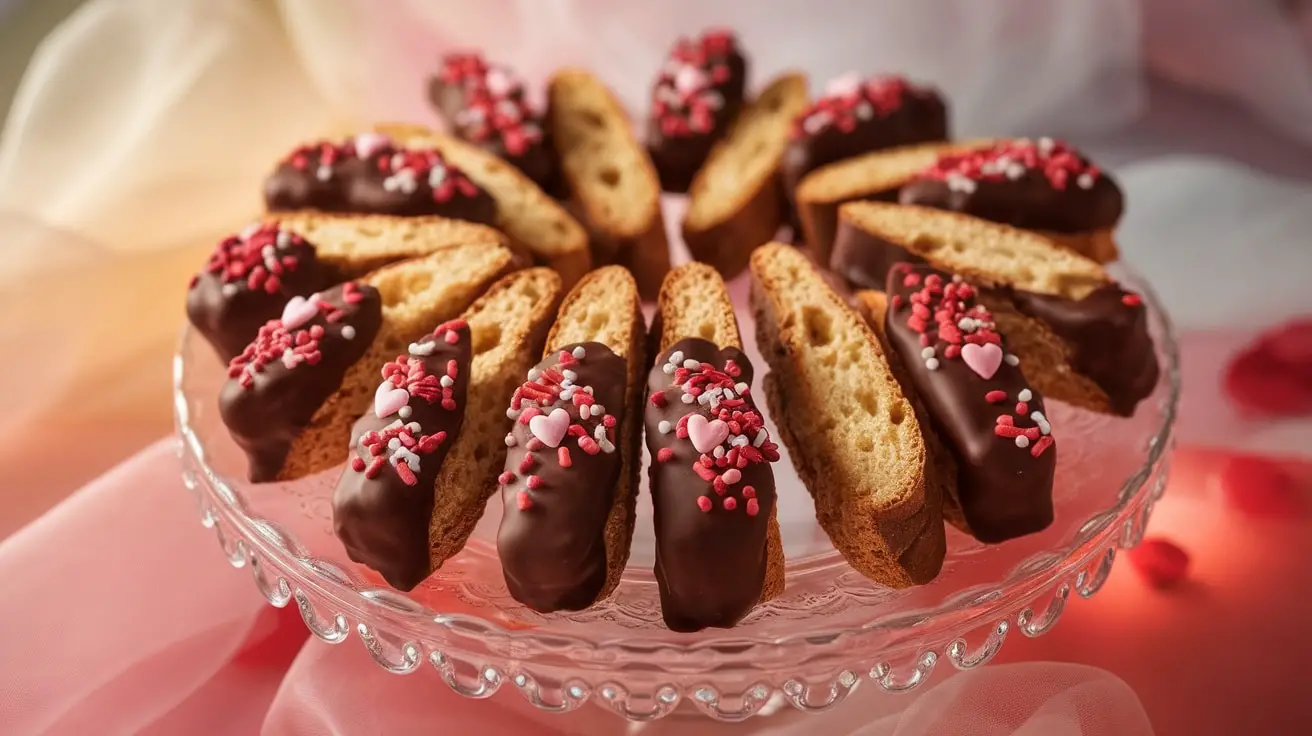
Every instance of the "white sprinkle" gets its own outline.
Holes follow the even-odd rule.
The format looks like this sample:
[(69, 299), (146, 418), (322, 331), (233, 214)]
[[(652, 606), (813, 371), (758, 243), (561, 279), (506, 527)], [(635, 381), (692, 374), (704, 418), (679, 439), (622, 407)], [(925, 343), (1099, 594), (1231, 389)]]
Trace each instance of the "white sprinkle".
[(659, 422), (658, 427), (659, 432), (663, 434), (668, 434), (671, 430), (671, 424), (668, 420), (663, 420)]
[(681, 351), (676, 351), (670, 355), (669, 362), (672, 364), (678, 364), (683, 362), (685, 357), (684, 353)]
[(320, 165), (316, 172), (316, 178), (320, 181), (326, 182), (332, 178), (332, 167)]
[(712, 454), (716, 459), (724, 457), (725, 453), (723, 446), (716, 446), (713, 450)]
[(561, 391), (560, 398), (565, 401), (571, 401), (575, 392), (574, 388), (569, 388)]
[(1049, 154), (1055, 145), (1055, 143), (1053, 139), (1049, 137), (1043, 137), (1038, 139), (1037, 146), (1040, 152), (1045, 155)]
[(1046, 416), (1040, 411), (1031, 411), (1031, 416), (1036, 422), (1041, 421), (1046, 421)]
[(508, 433), (505, 437), (504, 442), (507, 447), (514, 447), (517, 445), (517, 441), (512, 433)]
[(1032, 392), (1028, 389), (1023, 389), (1017, 394), (1018, 401), (1025, 402), (1032, 400), (1033, 396)]
[(565, 380), (572, 382), (577, 380), (578, 376), (576, 372), (568, 369), (562, 371), (562, 374)]
[(958, 323), (958, 328), (965, 332), (972, 332), (978, 327), (978, 323), (973, 319), (969, 317), (963, 317)]
[(356, 442), (357, 447), (361, 447), (362, 448), (366, 446), (366, 440), (363, 434)]
[(937, 358), (930, 358), (925, 361), (925, 365), (928, 370), (934, 371), (938, 369), (940, 364)]
[(541, 374), (540, 370), (536, 368), (531, 368), (528, 372), (527, 377), (529, 381), (536, 381), (540, 378)]
[(585, 355), (585, 351), (582, 345), (574, 348), (572, 352), (573, 357), (577, 359), (582, 359)]
[(715, 397), (709, 392), (704, 392), (696, 397), (698, 403), (705, 405), (710, 405)]
[(416, 422), (409, 422), (406, 426), (411, 432), (416, 433), (420, 433), (422, 430), (421, 426)]
[(1018, 365), (1020, 361), (1016, 355), (1012, 354), (1006, 354), (1004, 357), (1005, 362), (1009, 365), (1014, 366)]
[(768, 438), (768, 433), (764, 428), (760, 428), (752, 443), (754, 447), (760, 447)]
[(719, 93), (713, 90), (709, 90), (701, 94), (701, 98), (705, 103), (706, 105), (713, 109), (719, 109), (723, 107), (725, 102), (723, 96)]
[(344, 339), (351, 340), (356, 336), (356, 331), (354, 327), (350, 325), (346, 325), (341, 328), (340, 334)]
[(749, 439), (744, 435), (734, 435), (729, 441), (729, 445), (739, 447), (749, 445)]
[(398, 181), (394, 177), (385, 178), (382, 185), (385, 191), (392, 192), (398, 190)]
[(284, 249), (289, 247), (292, 243), (292, 237), (290, 233), (286, 231), (279, 231), (275, 239), (276, 248)]
[(582, 390), (587, 393), (591, 395), (595, 393), (594, 392), (593, 387), (589, 385), (590, 386), (586, 386), (582, 387)]
[(266, 259), (270, 259), (276, 256), (276, 250), (274, 246), (270, 245), (265, 245), (261, 250), (261, 254), (262, 258)]
[(402, 406), (398, 411), (398, 416), (402, 419), (409, 419), (413, 412), (411, 406)]
[(1015, 442), (1016, 446), (1023, 449), (1029, 446), (1029, 438), (1023, 435), (1015, 437)]
[(688, 359), (683, 362), (683, 367), (689, 370), (696, 370), (700, 367), (700, 363), (697, 361), (692, 359)]
[(724, 388), (723, 393), (723, 400), (731, 400), (737, 397), (736, 396), (733, 391)]
[(400, 448), (401, 444), (399, 439), (394, 437), (388, 441), (388, 448), (394, 451)]
[(400, 419), (391, 421), (385, 428), (384, 426), (383, 431), (388, 431), (396, 429), (402, 427), (403, 424)]
[(744, 395), (748, 393), (750, 387), (744, 382), (737, 382), (734, 387), (735, 391), (740, 395)]
[(922, 359), (929, 359), (935, 357), (936, 352), (935, 348), (931, 346), (927, 346), (922, 349), (921, 353)]
[(855, 111), (856, 117), (861, 120), (868, 120), (873, 117), (873, 108), (869, 103), (863, 102), (856, 106)]
[(411, 343), (408, 348), (410, 354), (420, 356), (427, 356), (432, 354), (436, 347), (436, 343), (431, 341), (420, 343)]
[(261, 227), (260, 223), (253, 223), (244, 228), (239, 234), (239, 238), (244, 241), (249, 240), (255, 234), (260, 231)]
[(1008, 165), (1005, 170), (1006, 177), (1011, 180), (1019, 180), (1026, 174), (1026, 168), (1023, 164), (1013, 162)]
[(1091, 189), (1094, 185), (1094, 178), (1090, 173), (1086, 172), (1080, 175), (1077, 178), (1076, 182), (1079, 187), (1083, 189)]
[(453, 386), (454, 380), (448, 375), (443, 375), (440, 380), (440, 385), (445, 388), (449, 388)]
[(675, 368), (673, 365), (666, 363), (662, 368), (663, 372), (667, 375), (671, 375), (675, 372)]
[(512, 408), (508, 408), (506, 411), (506, 415), (509, 419), (513, 420), (518, 418), (520, 413)]
[(235, 283), (228, 283), (221, 286), (221, 291), (224, 296), (230, 297), (236, 294), (239, 290), (239, 286)]
[(686, 404), (691, 404), (695, 402), (695, 397), (688, 393), (684, 393), (681, 397), (682, 402)]

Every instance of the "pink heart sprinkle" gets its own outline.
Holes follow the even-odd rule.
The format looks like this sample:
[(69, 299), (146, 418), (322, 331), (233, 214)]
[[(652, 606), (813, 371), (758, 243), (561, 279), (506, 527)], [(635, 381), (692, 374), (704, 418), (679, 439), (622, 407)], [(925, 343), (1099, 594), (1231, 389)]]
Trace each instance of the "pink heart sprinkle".
[(567, 410), (557, 407), (549, 415), (541, 414), (532, 417), (529, 422), (529, 427), (532, 434), (546, 446), (554, 448), (559, 446), (567, 431), (570, 424), (570, 418)]
[(1003, 352), (999, 345), (992, 343), (979, 344), (969, 343), (962, 347), (961, 354), (962, 359), (968, 367), (983, 379), (987, 380), (993, 377), (1001, 364), (1003, 357)]
[(410, 395), (405, 389), (397, 388), (389, 381), (385, 381), (377, 387), (374, 402), (374, 409), (377, 417), (383, 418), (393, 415), (409, 403)]
[(318, 295), (313, 295), (308, 298), (296, 296), (289, 300), (285, 306), (281, 318), (281, 322), (286, 329), (293, 330), (298, 328), (313, 319), (318, 313)]
[(695, 449), (701, 453), (709, 453), (726, 440), (729, 434), (729, 426), (723, 421), (718, 419), (714, 420), (707, 420), (705, 416), (696, 413), (689, 416), (687, 424), (688, 435)]
[(382, 134), (370, 132), (358, 134), (355, 140), (356, 155), (360, 158), (369, 158), (392, 143), (391, 139), (387, 136)]

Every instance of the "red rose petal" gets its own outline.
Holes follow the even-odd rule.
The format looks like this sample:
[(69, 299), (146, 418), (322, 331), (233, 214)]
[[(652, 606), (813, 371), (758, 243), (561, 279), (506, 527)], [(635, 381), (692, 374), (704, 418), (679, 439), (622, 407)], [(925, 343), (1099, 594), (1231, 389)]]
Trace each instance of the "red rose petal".
[(1304, 318), (1287, 324), (1265, 335), (1262, 344), (1263, 349), (1279, 362), (1291, 366), (1301, 366), (1307, 369), (1307, 373), (1312, 375), (1312, 319)]
[(1229, 460), (1221, 472), (1219, 480), (1223, 496), (1230, 505), (1248, 514), (1270, 517), (1297, 517), (1303, 515), (1304, 503), (1298, 489), (1298, 483), (1276, 463), (1262, 458), (1250, 456), (1237, 456)]
[(1312, 413), (1312, 367), (1288, 366), (1278, 361), (1268, 352), (1255, 348), (1238, 356), (1227, 368), (1224, 379), (1225, 389), (1231, 400), (1245, 410), (1261, 414), (1279, 416), (1294, 416)]
[(1132, 565), (1150, 586), (1159, 589), (1167, 589), (1175, 586), (1186, 578), (1189, 565), (1189, 556), (1187, 552), (1171, 541), (1162, 538), (1144, 539), (1140, 545), (1129, 551), (1128, 556)]

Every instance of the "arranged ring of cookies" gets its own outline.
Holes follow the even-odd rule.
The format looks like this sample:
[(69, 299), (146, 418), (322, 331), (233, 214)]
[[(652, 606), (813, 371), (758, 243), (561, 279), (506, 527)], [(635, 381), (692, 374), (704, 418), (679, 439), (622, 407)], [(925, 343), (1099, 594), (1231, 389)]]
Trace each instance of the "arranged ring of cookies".
[[(814, 503), (818, 521), (853, 567), (880, 584), (902, 588), (934, 579), (946, 553), (945, 521), (985, 543), (996, 543), (1042, 530), (1052, 522), (1057, 443), (1044, 398), (1127, 417), (1157, 384), (1159, 370), (1141, 298), (1118, 287), (1100, 264), (1117, 258), (1112, 232), (1123, 208), (1121, 192), (1105, 173), (1067, 145), (1050, 139), (947, 141), (947, 109), (937, 93), (897, 77), (835, 79), (818, 100), (809, 100), (805, 76), (786, 73), (747, 99), (747, 63), (732, 33), (717, 31), (676, 43), (653, 88), (647, 140), (641, 144), (617, 99), (588, 71), (562, 70), (549, 83), (547, 115), (534, 111), (515, 75), (473, 53), (446, 58), (428, 92), (453, 134), (397, 125), (295, 148), (265, 180), (266, 216), (218, 245), (188, 291), (187, 317), (229, 367), (219, 399), (221, 417), (248, 459), (251, 482), (288, 481), (341, 466), (333, 500), (334, 526), (349, 555), (401, 590), (411, 590), (462, 549), (494, 493), (504, 501), (496, 545), (513, 598), (538, 611), (579, 610), (603, 600), (616, 588), (630, 552), (643, 442), (649, 451), (659, 590), (665, 624), (678, 631), (731, 626), (784, 587), (773, 465), (781, 455), (764, 419), (765, 404)], [(750, 267), (758, 347), (769, 365), (760, 402), (724, 281)], [(660, 205), (661, 190), (689, 192), (683, 236), (697, 261), (672, 270)], [(641, 311), (643, 297), (656, 299), (656, 319), (649, 329)], [(771, 242), (782, 227), (803, 245)]]

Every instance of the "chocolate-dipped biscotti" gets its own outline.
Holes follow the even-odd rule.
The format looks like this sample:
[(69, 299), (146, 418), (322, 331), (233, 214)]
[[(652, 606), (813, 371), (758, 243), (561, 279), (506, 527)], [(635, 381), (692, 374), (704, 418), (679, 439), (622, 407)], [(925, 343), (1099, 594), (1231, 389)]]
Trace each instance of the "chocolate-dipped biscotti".
[(899, 588), (928, 582), (938, 575), (946, 550), (942, 500), (944, 467), (928, 452), (924, 428), (892, 370), (880, 342), (860, 315), (833, 291), (804, 254), (790, 246), (774, 243), (758, 248), (751, 258), (753, 308), (756, 318), (758, 344), (772, 371), (766, 377), (767, 402), (795, 467), (813, 497), (818, 521), (833, 543), (855, 569), (880, 584)]
[(754, 368), (743, 351), (736, 318), (723, 281), (713, 268), (695, 261), (670, 272), (660, 292), (655, 328), (658, 353), (647, 379), (647, 400), (644, 406), (656, 545), (655, 575), (658, 583), (664, 623), (674, 631), (734, 626), (757, 604), (781, 594), (784, 584), (784, 560), (777, 519), (775, 482), (771, 464), (780, 458), (750, 391)]
[(351, 281), (304, 297), (296, 296), (286, 302), (278, 317), (261, 326), (252, 342), (229, 363), (228, 378), (220, 393), (220, 414), (238, 446), (244, 450), (249, 460), (248, 479), (257, 482), (295, 479), (341, 463), (352, 423), (363, 413), (375, 390), (374, 374), (387, 358), (446, 319), (454, 318), (493, 280), (511, 266), (512, 254), (501, 245), (452, 246), (427, 257), (391, 265), (359, 281)]
[(932, 428), (954, 458), (957, 473), (945, 499), (945, 517), (981, 541), (992, 544), (1039, 531), (1049, 526), (1053, 517), (1052, 495), (1057, 450), (1041, 394), (1030, 386), (990, 311), (980, 302), (978, 290), (964, 280), (924, 265), (898, 264), (890, 272), (885, 293), (866, 291), (857, 293), (858, 307), (879, 330), (887, 345), (898, 357), (899, 379), (923, 403)]
[(871, 152), (922, 143), (945, 141), (948, 136), (948, 116), (945, 102), (935, 89), (913, 84), (903, 77), (894, 75), (878, 75), (863, 79), (853, 72), (829, 81), (821, 97), (810, 104), (794, 121), (781, 171), (784, 188), (790, 202), (795, 202), (795, 192), (803, 177), (820, 167)]
[(589, 71), (567, 68), (554, 74), (548, 86), (549, 118), (564, 180), (590, 234), (595, 263), (623, 265), (632, 272), (644, 297), (654, 298), (671, 263), (660, 200), (661, 190), (655, 169), (644, 147), (636, 139), (626, 113), (611, 91)]
[(381, 364), (381, 379), (372, 390), (372, 403), (352, 427), (348, 462), (333, 495), (334, 528), (351, 558), (378, 571), (394, 588), (411, 590), (463, 547), (495, 490), (507, 449), (502, 440), (510, 423), (499, 404), (540, 352), (561, 293), (559, 276), (545, 268), (533, 268), (508, 275), (495, 283), (460, 316), (405, 347), (399, 357)]
[(453, 53), (442, 57), (440, 70), (429, 82), (430, 101), (459, 138), (507, 161), (544, 191), (555, 196), (563, 196), (558, 163), (542, 115), (529, 104), (522, 80), (508, 67), (488, 63), (480, 53)]
[(418, 126), (390, 124), (378, 126), (377, 130), (407, 147), (436, 149), (497, 202), (495, 226), (509, 237), (512, 247), (528, 255), (534, 264), (551, 268), (559, 273), (566, 289), (570, 287), (590, 269), (592, 263), (586, 230), (557, 201), (511, 164), (474, 144)]
[(515, 421), (505, 440), (505, 466), (499, 478), (505, 510), (497, 536), (497, 546), (508, 590), (515, 599), (536, 611), (583, 610), (609, 595), (618, 584), (629, 553), (634, 517), (640, 455), (641, 399), (645, 333), (638, 292), (633, 277), (623, 268), (612, 266), (596, 270), (584, 278), (565, 299), (547, 341), (545, 355), (510, 396), (506, 415)]
[(779, 172), (792, 122), (807, 104), (807, 82), (804, 74), (788, 73), (777, 78), (738, 115), (723, 138), (714, 147), (690, 186), (688, 209), (682, 227), (683, 237), (694, 259), (713, 265), (726, 278), (732, 278), (745, 269), (753, 249), (771, 240), (784, 220), (785, 207), (779, 179)]
[(299, 212), (251, 225), (219, 242), (202, 270), (193, 278), (188, 290), (186, 308), (189, 321), (215, 349), (225, 363), (242, 352), (266, 322), (280, 316), (288, 299), (307, 295), (399, 260), (431, 253), (454, 245), (484, 243), (493, 247), (505, 241), (498, 232), (482, 225), (437, 217), (342, 216), (312, 212)]
[(980, 299), (1009, 340), (1027, 378), (1042, 395), (1094, 411), (1130, 416), (1140, 401), (1151, 394), (1159, 379), (1159, 367), (1142, 298), (1121, 288), (1099, 264), (1059, 245), (1039, 234), (961, 214), (915, 206), (853, 201), (840, 207), (840, 228), (832, 260), (833, 269), (858, 287), (883, 289), (892, 267), (901, 262), (922, 263), (960, 275), (980, 289)]
[(672, 48), (654, 83), (647, 133), (647, 146), (664, 191), (684, 193), (715, 143), (723, 135), (743, 104), (747, 78), (747, 62), (732, 31), (719, 29), (704, 32), (697, 38), (680, 38)]

